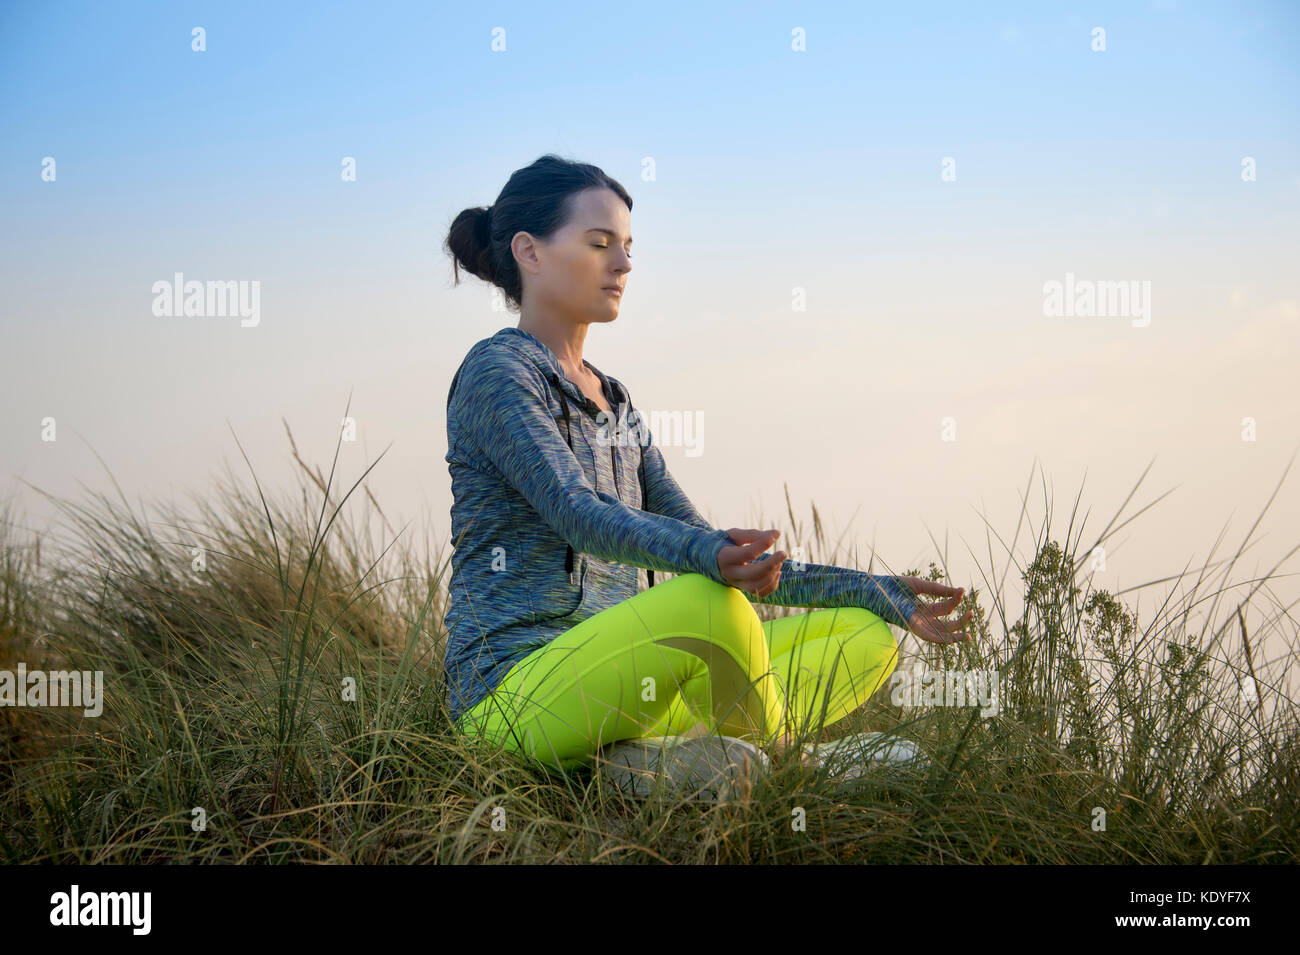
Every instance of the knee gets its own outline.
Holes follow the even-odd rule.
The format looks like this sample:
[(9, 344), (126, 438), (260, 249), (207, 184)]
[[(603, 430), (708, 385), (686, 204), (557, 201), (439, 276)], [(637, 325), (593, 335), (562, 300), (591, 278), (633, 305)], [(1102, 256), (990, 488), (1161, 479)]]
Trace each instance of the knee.
[[(743, 592), (736, 588), (720, 584), (700, 574), (685, 574), (667, 583), (681, 585), (673, 596), (673, 601), (680, 601), (680, 607), (690, 609), (681, 619), (682, 629), (696, 635), (673, 638), (694, 645), (703, 641), (746, 667), (767, 657), (767, 644), (761, 619)], [(717, 659), (710, 650), (703, 654), (707, 659)], [(656, 642), (665, 642), (657, 637)]]
[(719, 583), (699, 573), (691, 573), (678, 576), (663, 586), (680, 584), (680, 597), (698, 606), (708, 606), (712, 623), (727, 629), (746, 631), (755, 623), (761, 623), (751, 603), (743, 591), (735, 587)]
[(661, 587), (697, 595), (713, 590), (725, 589), (723, 585), (702, 574), (693, 572), (680, 574), (658, 586)]
[(888, 623), (877, 614), (864, 608), (849, 607), (836, 609), (836, 630), (846, 638), (860, 638), (865, 637), (869, 642), (896, 648), (897, 642)]

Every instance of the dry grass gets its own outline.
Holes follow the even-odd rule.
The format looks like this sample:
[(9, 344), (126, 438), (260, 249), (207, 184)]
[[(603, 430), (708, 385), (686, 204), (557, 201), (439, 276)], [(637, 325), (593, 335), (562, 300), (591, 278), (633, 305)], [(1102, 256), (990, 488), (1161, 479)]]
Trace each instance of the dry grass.
[[(1115, 595), (1090, 589), (1083, 567), (1117, 522), (1085, 549), (1073, 517), (1060, 545), (1044, 520), (1023, 566), (1014, 553), (1027, 515), (1003, 551), (1000, 576), (990, 543), (984, 590), (968, 593), (980, 634), (973, 644), (942, 648), (906, 637), (903, 650), (939, 669), (998, 669), (1004, 687), (1001, 712), (988, 720), (969, 707), (897, 708), (887, 692), (826, 733), (898, 727), (933, 755), (928, 773), (879, 774), (853, 794), (837, 793), (830, 781), (790, 765), (758, 783), (750, 803), (703, 806), (661, 798), (637, 803), (615, 794), (597, 773), (549, 774), (451, 732), (441, 678), (446, 565), (440, 548), (392, 530), (377, 503), (367, 496), (361, 526), (352, 521), (354, 491), (336, 496), (329, 479), (299, 462), (306, 479), (287, 505), (227, 482), (194, 504), (190, 513), (137, 514), (124, 502), (96, 495), (86, 507), (56, 501), (68, 521), (66, 541), (27, 535), (12, 510), (4, 511), (0, 556), (0, 668), (103, 670), (107, 703), (97, 720), (67, 709), (0, 708), (0, 853), (5, 862), (635, 862), (1296, 863), (1300, 767), (1295, 708), (1283, 679), (1297, 647), (1289, 608), (1268, 608), (1268, 580), (1231, 583), (1232, 560), (1201, 569), (1189, 590), (1140, 623)], [(800, 525), (789, 503), (781, 546), (802, 545), (808, 561), (858, 566), (827, 534), (814, 506), (811, 530)], [(1003, 596), (1013, 566), (1024, 596), (1025, 613), (1008, 621)], [(395, 542), (374, 553), (375, 525)], [(1289, 649), (1270, 661), (1260, 648), (1279, 644)], [(759, 606), (764, 616), (792, 611)], [(807, 828), (791, 827), (801, 809)]]

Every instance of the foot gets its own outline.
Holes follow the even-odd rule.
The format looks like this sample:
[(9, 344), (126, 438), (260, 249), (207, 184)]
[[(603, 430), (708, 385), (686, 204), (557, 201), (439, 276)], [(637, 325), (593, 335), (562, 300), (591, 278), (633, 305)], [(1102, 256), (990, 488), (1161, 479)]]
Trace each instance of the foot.
[(775, 763), (783, 765), (795, 757), (806, 767), (816, 769), (822, 764), (813, 753), (809, 752), (808, 747), (796, 747), (790, 734), (786, 733), (774, 742), (769, 749)]
[(754, 780), (770, 770), (770, 761), (765, 753), (752, 743), (733, 737), (694, 737), (672, 736), (623, 740), (604, 749), (599, 760), (603, 773), (620, 791), (639, 796), (648, 796), (660, 781), (666, 781), (671, 791), (685, 795), (688, 799), (709, 802), (746, 801), (751, 794)]
[(912, 741), (875, 732), (853, 734), (822, 744), (808, 744), (804, 749), (806, 755), (812, 755), (819, 766), (825, 767), (832, 775), (844, 780), (857, 779), (874, 767), (891, 768), (925, 769), (929, 764), (929, 759), (921, 748)]

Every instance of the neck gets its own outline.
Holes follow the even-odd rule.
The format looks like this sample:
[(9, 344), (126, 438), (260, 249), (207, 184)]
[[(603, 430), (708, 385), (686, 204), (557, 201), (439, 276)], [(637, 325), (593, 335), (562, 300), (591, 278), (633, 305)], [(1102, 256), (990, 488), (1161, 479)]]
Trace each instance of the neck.
[(521, 310), (518, 328), (534, 336), (547, 345), (571, 379), (585, 376), (586, 370), (583, 361), (583, 348), (589, 323), (575, 322), (554, 315), (540, 314), (530, 310)]

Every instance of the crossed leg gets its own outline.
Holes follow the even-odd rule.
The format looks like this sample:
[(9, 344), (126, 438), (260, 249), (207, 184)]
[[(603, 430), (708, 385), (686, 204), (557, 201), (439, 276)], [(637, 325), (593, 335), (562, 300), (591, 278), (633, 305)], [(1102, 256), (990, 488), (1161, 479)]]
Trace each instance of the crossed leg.
[(588, 764), (600, 747), (626, 738), (711, 732), (748, 739), (766, 748), (788, 743), (792, 732), (832, 723), (853, 711), (882, 684), (897, 661), (897, 647), (887, 624), (869, 611), (855, 608), (822, 609), (762, 623), (744, 593), (697, 574), (682, 574), (581, 622), (516, 664), (494, 691), (461, 717), (460, 728), (559, 769)]

